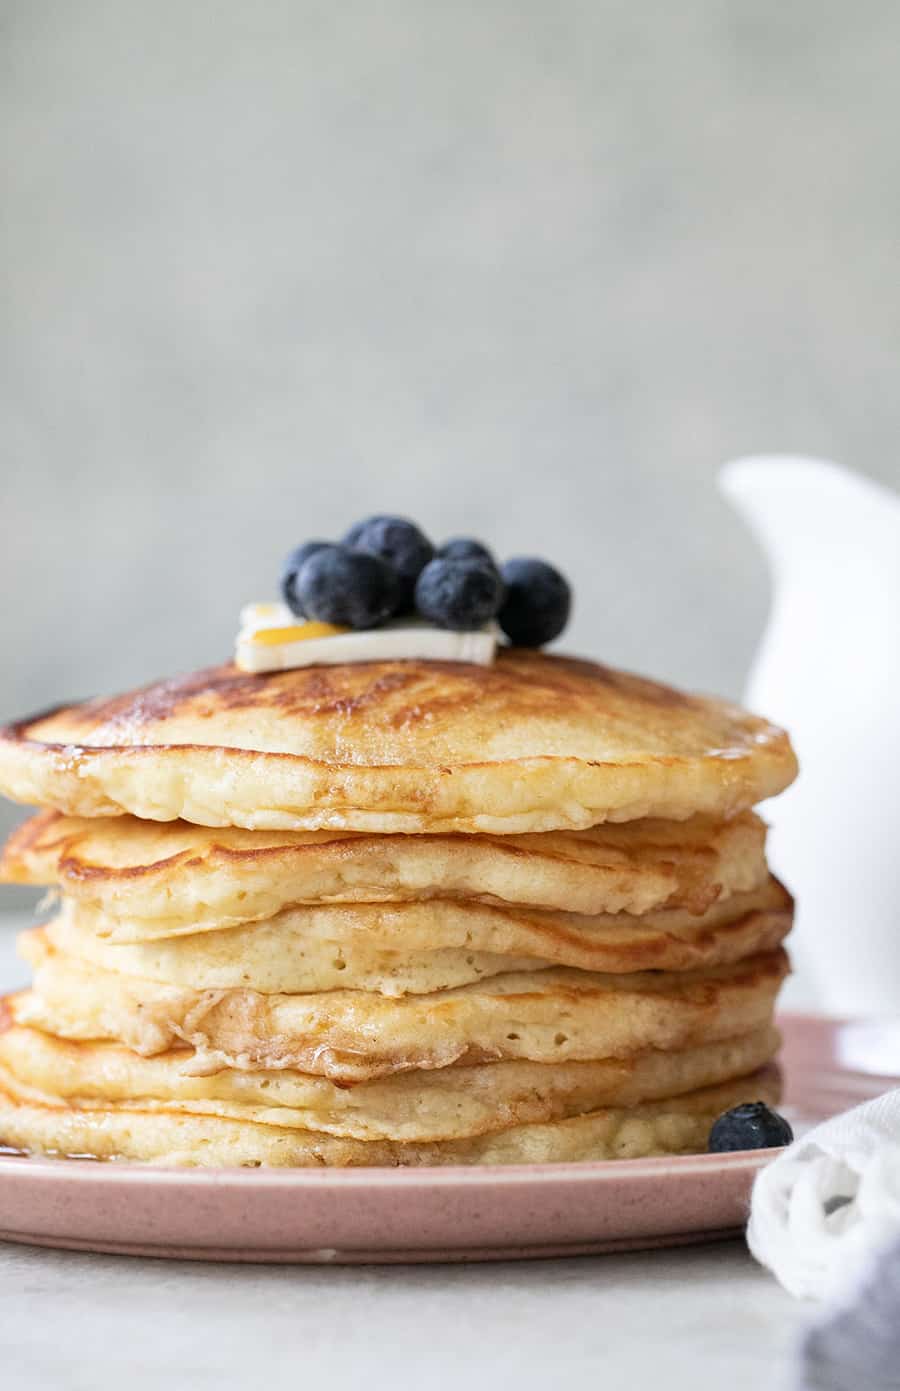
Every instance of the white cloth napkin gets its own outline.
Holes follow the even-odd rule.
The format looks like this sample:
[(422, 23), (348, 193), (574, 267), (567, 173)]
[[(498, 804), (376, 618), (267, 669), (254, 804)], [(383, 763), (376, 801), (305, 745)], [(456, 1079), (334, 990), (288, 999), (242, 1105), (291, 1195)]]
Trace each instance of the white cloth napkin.
[(810, 1298), (839, 1297), (859, 1281), (881, 1247), (900, 1238), (900, 1092), (899, 1088), (821, 1124), (800, 1137), (758, 1175), (754, 1186), (747, 1238), (751, 1251), (793, 1295)]

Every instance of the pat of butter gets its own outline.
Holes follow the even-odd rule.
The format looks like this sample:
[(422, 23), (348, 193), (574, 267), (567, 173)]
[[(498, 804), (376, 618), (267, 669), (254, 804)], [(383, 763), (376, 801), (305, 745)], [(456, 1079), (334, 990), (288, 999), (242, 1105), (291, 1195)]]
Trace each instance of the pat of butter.
[(248, 635), (253, 643), (267, 645), (287, 645), (294, 642), (334, 636), (352, 631), (345, 627), (320, 622), (310, 621), (283, 626), (264, 626)]
[(318, 622), (298, 622), (284, 604), (248, 604), (242, 611), (235, 657), (236, 664), (242, 671), (258, 673), (321, 665), (413, 659), (454, 661), (487, 666), (493, 662), (497, 644), (497, 629), (493, 623), (473, 632), (453, 632), (412, 617), (393, 620), (378, 628), (358, 631)]

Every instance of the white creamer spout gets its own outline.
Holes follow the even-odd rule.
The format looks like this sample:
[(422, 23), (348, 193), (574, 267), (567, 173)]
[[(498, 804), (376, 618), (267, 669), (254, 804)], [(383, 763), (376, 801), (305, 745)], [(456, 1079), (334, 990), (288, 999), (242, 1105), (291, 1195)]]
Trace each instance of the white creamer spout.
[(795, 950), (799, 979), (786, 998), (838, 1013), (900, 1014), (900, 599), (900, 495), (831, 462), (795, 456), (758, 456), (727, 463), (720, 476), (721, 488), (756, 534), (770, 562), (772, 599), (768, 623), (750, 675), (745, 703), (788, 728), (801, 761), (801, 778), (772, 808), (771, 860), (798, 898)]

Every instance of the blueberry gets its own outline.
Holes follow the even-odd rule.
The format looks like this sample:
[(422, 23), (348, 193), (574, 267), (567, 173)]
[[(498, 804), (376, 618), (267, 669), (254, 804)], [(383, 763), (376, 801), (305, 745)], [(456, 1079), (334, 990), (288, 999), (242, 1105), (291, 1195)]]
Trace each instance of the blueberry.
[(326, 545), (308, 557), (294, 578), (291, 589), (301, 612), (310, 619), (362, 629), (375, 627), (387, 620), (396, 610), (399, 599), (399, 581), (393, 569), (378, 557), (351, 550), (344, 546)]
[(481, 560), (496, 567), (496, 563), (492, 554), (488, 548), (476, 540), (466, 537), (452, 539), (441, 546), (437, 553), (438, 558), (460, 560)]
[(346, 533), (342, 539), (342, 544), (351, 548), (355, 548), (359, 537), (366, 528), (373, 524), (390, 520), (387, 516), (378, 514), (365, 518), (355, 523)]
[(568, 621), (571, 605), (571, 591), (568, 582), (554, 567), (538, 559), (519, 557), (510, 560), (501, 569), (506, 588), (506, 597), (499, 614), (500, 627), (515, 646), (539, 647), (553, 640), (562, 632)]
[(401, 611), (412, 611), (416, 580), (425, 566), (433, 557), (434, 549), (431, 543), (414, 523), (404, 518), (389, 516), (376, 516), (351, 529), (345, 542), (355, 550), (376, 556), (395, 568), (400, 581)]
[(314, 540), (300, 545), (290, 552), (283, 565), (280, 582), (280, 588), (283, 599), (295, 615), (302, 617), (306, 616), (298, 605), (297, 597), (294, 591), (294, 578), (307, 558), (330, 543), (324, 541)]
[(737, 1106), (722, 1114), (713, 1124), (708, 1141), (708, 1150), (712, 1153), (772, 1148), (787, 1145), (794, 1139), (792, 1129), (786, 1119), (762, 1102), (758, 1101)]
[(415, 588), (415, 602), (419, 613), (435, 625), (457, 631), (471, 631), (481, 627), (496, 615), (502, 601), (503, 585), (496, 567), (479, 560), (461, 560), (435, 558), (422, 570)]

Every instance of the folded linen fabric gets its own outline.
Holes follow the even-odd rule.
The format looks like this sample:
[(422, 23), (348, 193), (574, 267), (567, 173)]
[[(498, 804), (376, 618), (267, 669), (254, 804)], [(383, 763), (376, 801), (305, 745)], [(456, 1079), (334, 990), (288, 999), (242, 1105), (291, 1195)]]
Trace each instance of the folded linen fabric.
[(897, 1391), (900, 1386), (900, 1329), (896, 1313), (900, 1305), (900, 1242), (895, 1241), (879, 1252), (860, 1284), (832, 1304), (805, 1332), (799, 1346), (794, 1379), (791, 1383), (793, 1391)]
[(759, 1174), (754, 1186), (748, 1240), (751, 1251), (793, 1295), (808, 1298), (837, 1298), (859, 1281), (881, 1247), (900, 1239), (900, 1088), (818, 1125), (797, 1140)]

